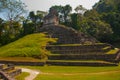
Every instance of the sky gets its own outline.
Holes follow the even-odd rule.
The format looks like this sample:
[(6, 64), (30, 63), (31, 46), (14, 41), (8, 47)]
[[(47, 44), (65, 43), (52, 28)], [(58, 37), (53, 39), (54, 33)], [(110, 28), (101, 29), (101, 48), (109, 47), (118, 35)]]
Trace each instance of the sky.
[[(74, 12), (74, 9), (77, 8), (75, 7), (79, 5), (83, 5), (83, 7), (85, 7), (87, 9), (92, 9), (92, 7), (95, 3), (99, 1), (100, 0), (20, 0), (24, 2), (22, 3), (25, 3), (27, 6), (27, 10), (30, 11), (37, 11), (38, 10), (48, 12), (50, 7), (56, 5), (60, 5), (64, 6), (68, 4), (72, 7), (73, 11), (71, 12)], [(0, 14), (0, 18), (1, 17), (5, 19), (4, 16), (4, 14)]]
[(74, 10), (76, 6), (80, 5), (84, 5), (82, 6), (85, 7), (87, 9), (91, 9), (94, 4), (100, 0), (21, 0), (27, 5), (27, 9), (30, 11), (35, 11), (39, 10), (44, 11), (48, 11), (51, 6), (57, 5), (61, 5), (65, 6), (67, 4), (71, 5), (73, 9)]

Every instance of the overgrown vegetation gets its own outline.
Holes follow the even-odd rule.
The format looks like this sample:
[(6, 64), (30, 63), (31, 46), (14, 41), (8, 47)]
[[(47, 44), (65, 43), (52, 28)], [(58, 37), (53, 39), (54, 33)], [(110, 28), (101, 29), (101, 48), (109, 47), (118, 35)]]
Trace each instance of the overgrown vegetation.
[(34, 34), (28, 35), (18, 40), (7, 45), (0, 48), (0, 56), (3, 57), (39, 57), (41, 58), (45, 56), (47, 52), (45, 49), (45, 47), (48, 43), (49, 42), (55, 42), (55, 39), (49, 38), (47, 38), (45, 34), (41, 33), (36, 33), (38, 34)]
[(111, 27), (113, 31), (113, 33), (106, 42), (111, 42), (111, 43), (115, 42), (119, 42), (120, 40), (120, 32), (119, 34), (120, 26), (120, 1), (116, 0), (101, 0), (92, 7), (98, 12), (101, 17), (101, 20), (109, 24), (110, 24)]

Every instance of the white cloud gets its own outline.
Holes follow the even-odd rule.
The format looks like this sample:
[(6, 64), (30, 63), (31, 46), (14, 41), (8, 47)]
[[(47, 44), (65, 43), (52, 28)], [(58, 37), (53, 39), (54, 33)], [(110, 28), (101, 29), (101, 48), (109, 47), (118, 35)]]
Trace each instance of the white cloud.
[(85, 8), (90, 9), (91, 9), (94, 4), (100, 0), (21, 0), (29, 7), (27, 7), (31, 12), (31, 10), (36, 11), (37, 10), (48, 11), (51, 6), (56, 5), (63, 5), (70, 4), (71, 5), (73, 9), (77, 6), (79, 5), (83, 5)]

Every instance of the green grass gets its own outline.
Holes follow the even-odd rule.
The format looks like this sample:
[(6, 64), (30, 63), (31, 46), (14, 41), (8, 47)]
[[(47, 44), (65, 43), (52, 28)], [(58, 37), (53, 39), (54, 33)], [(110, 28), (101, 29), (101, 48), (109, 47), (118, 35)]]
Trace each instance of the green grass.
[(113, 49), (107, 52), (106, 54), (115, 54), (120, 50), (117, 48), (115, 49)]
[(103, 48), (101, 49), (104, 50), (111, 48), (111, 46), (107, 46)]
[(110, 67), (92, 67), (76, 66), (43, 66), (45, 67), (36, 66), (30, 67), (32, 66), (21, 66), (23, 67), (39, 71), (42, 72), (33, 80), (120, 80), (120, 66)]
[(14, 78), (17, 80), (25, 80), (25, 77), (29, 76), (30, 74), (26, 72), (22, 72), (22, 73)]
[(96, 72), (97, 73), (98, 72), (111, 71), (115, 71), (120, 70), (120, 66), (116, 66), (112, 67), (114, 66), (110, 67), (92, 67), (78, 66), (43, 66), (45, 67), (39, 66), (21, 66), (23, 67), (35, 70), (38, 70), (42, 72), (55, 73), (89, 73), (93, 72), (91, 73)]
[(52, 75), (40, 75), (33, 80), (120, 80), (120, 76), (119, 78), (120, 74), (120, 73), (109, 73), (111, 74), (107, 73), (109, 74), (101, 74), (97, 75), (99, 74), (94, 75), (96, 74), (92, 75), (88, 74), (86, 76), (86, 74), (72, 75), (62, 75), (58, 74)]
[(36, 33), (38, 34), (34, 34), (28, 35), (20, 39), (5, 46), (1, 47), (0, 48), (0, 56), (3, 57), (27, 57), (38, 56), (42, 54), (46, 54), (46, 52), (47, 52), (43, 46), (47, 46), (45, 45), (49, 42), (54, 42), (57, 40), (50, 38), (46, 38), (46, 35), (42, 33)]
[(45, 60), (43, 60), (30, 57), (0, 57), (0, 61), (13, 61), (18, 62), (16, 61), (23, 62), (40, 62)]

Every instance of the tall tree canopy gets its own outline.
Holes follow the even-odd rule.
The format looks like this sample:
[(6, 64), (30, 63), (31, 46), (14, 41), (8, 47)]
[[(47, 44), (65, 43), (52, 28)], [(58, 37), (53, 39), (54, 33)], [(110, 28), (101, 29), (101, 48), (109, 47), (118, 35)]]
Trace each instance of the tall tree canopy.
[(87, 9), (82, 6), (83, 5), (78, 5), (75, 9), (76, 12), (79, 13), (83, 14)]
[(99, 13), (101, 13), (98, 15), (101, 15), (101, 19), (111, 25), (113, 32), (114, 32), (111, 38), (111, 41), (120, 41), (120, 0), (101, 0), (93, 6), (94, 9)]
[(115, 11), (113, 12), (120, 11), (120, 0), (101, 0), (92, 7), (95, 9), (100, 13), (107, 12), (105, 13), (111, 12)]
[(71, 14), (72, 8), (70, 5), (61, 6), (60, 4), (59, 6), (57, 5), (50, 7), (53, 8), (58, 12), (58, 16), (60, 20), (60, 23), (64, 23), (68, 22), (69, 18), (68, 19), (70, 12)]
[[(27, 6), (20, 0), (0, 0), (0, 13), (3, 14), (4, 19), (7, 19), (3, 21), (2, 22), (1, 24), (0, 22), (0, 44), (3, 45), (4, 45), (19, 38), (19, 36), (21, 33), (22, 29), (22, 25), (20, 21), (21, 20), (21, 16), (23, 16), (23, 15), (26, 11), (25, 7)], [(0, 21), (1, 22), (1, 19)]]
[(26, 5), (20, 0), (1, 0), (0, 3), (0, 7), (1, 11), (5, 13), (5, 18), (8, 20), (19, 20), (20, 16), (27, 11), (25, 9)]

